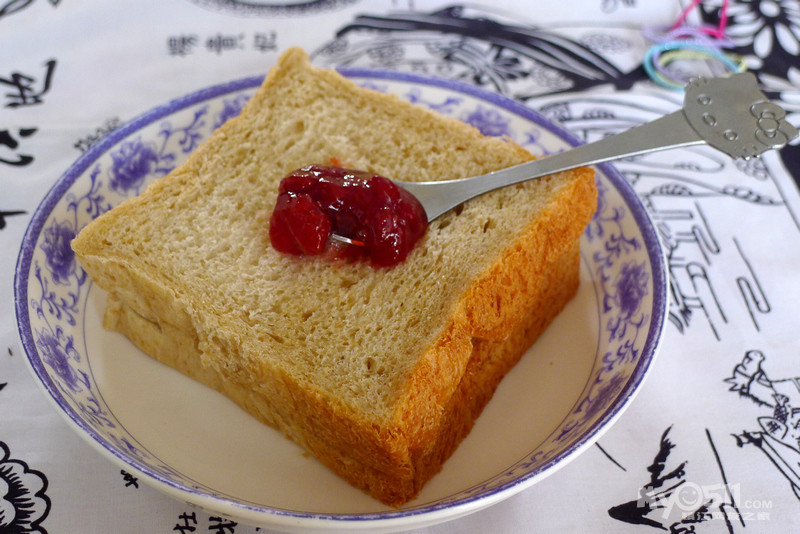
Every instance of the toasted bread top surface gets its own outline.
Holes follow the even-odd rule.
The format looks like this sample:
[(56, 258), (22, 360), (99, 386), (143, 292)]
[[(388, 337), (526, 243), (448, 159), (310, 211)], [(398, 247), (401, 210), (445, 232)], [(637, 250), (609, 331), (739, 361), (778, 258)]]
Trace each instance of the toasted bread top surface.
[[(275, 251), (269, 244), (268, 223), (281, 178), (300, 166), (337, 160), (350, 167), (408, 181), (443, 180), (480, 174), (524, 162), (533, 156), (507, 140), (482, 136), (477, 130), (454, 119), (442, 117), (391, 96), (358, 87), (335, 72), (311, 67), (303, 50), (287, 50), (240, 116), (225, 123), (174, 172), (150, 185), (146, 191), (89, 224), (72, 245), (97, 284), (109, 291), (124, 291), (131, 278), (152, 294), (148, 298), (171, 308), (159, 314), (192, 322), (208, 364), (222, 367), (232, 376), (246, 371), (257, 382), (259, 373), (278, 373), (379, 423), (394, 416), (420, 359), (438, 340), (456, 315), (465, 313), (463, 297), (534, 224), (546, 229), (542, 214), (552, 218), (564, 203), (563, 217), (573, 216), (564, 192), (592, 179), (590, 171), (566, 173), (497, 191), (468, 202), (433, 222), (423, 240), (404, 263), (389, 269), (376, 269), (365, 263), (336, 262), (327, 258), (286, 256)], [(456, 382), (460, 377), (445, 374), (437, 379)]]

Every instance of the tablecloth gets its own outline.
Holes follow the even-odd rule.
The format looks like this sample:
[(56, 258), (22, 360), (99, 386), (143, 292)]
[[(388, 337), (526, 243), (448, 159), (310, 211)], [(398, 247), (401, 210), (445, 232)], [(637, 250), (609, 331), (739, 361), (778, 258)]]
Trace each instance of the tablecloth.
[[(656, 118), (680, 107), (682, 94), (653, 82), (641, 65), (653, 31), (671, 26), (687, 8), (689, 25), (726, 23), (725, 36), (768, 95), (787, 108), (789, 123), (800, 124), (800, 5), (792, 0), (708, 1), (692, 7), (688, 2), (625, 0), (442, 2), (430, 0), (325, 0), (291, 1), (189, 0), (114, 2), (63, 0), (1, 0), (0, 5), (0, 278), (0, 532), (74, 533), (207, 532), (242, 534), (259, 530), (169, 498), (95, 453), (61, 420), (27, 371), (17, 332), (12, 281), (21, 240), (33, 212), (51, 186), (79, 156), (116, 128), (147, 110), (200, 88), (248, 76), (262, 76), (286, 47), (303, 46), (317, 65), (392, 69), (460, 80), (517, 100), (589, 142)], [(685, 149), (615, 163), (647, 208), (659, 232), (667, 258), (670, 281), (669, 319), (656, 363), (633, 404), (593, 447), (551, 476), (505, 501), (463, 518), (418, 530), (425, 533), (618, 532), (795, 532), (800, 520), (800, 367), (797, 356), (800, 244), (800, 147), (796, 143), (758, 159), (733, 161), (712, 149)], [(676, 520), (666, 506), (686, 512)]]

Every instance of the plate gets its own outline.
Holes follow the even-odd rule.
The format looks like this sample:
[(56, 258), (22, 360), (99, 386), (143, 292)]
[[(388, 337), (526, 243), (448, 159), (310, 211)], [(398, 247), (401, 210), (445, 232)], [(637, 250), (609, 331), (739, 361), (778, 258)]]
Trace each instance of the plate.
[[(22, 244), (15, 277), (17, 322), (29, 369), (58, 412), (96, 450), (126, 470), (173, 497), (242, 522), (284, 531), (335, 530), (389, 531), (427, 526), (471, 513), (502, 500), (549, 476), (593, 444), (630, 404), (653, 363), (665, 323), (667, 280), (664, 258), (654, 226), (633, 190), (611, 165), (598, 165), (599, 207), (581, 240), (581, 284), (578, 294), (504, 380), (469, 435), (417, 499), (400, 509), (389, 509), (348, 485), (275, 431), (255, 421), (221, 395), (148, 358), (122, 336), (102, 329), (104, 295), (78, 266), (68, 244), (77, 231), (95, 217), (142, 190), (148, 182), (169, 172), (227, 119), (237, 114), (263, 78), (248, 78), (205, 89), (160, 106), (116, 130), (84, 154), (55, 184), (34, 214)], [(345, 70), (341, 73), (363, 86), (398, 95), (416, 104), (468, 122), (486, 134), (508, 136), (538, 155), (560, 151), (579, 143), (573, 136), (528, 108), (500, 96), (456, 82), (388, 72)]]

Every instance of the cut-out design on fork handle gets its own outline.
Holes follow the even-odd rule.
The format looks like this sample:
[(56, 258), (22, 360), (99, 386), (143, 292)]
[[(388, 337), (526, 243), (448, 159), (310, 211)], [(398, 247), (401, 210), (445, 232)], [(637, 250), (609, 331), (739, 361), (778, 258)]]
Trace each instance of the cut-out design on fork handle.
[(728, 78), (694, 79), (686, 87), (683, 111), (690, 124), (709, 145), (735, 158), (747, 159), (759, 155), (767, 150), (781, 148), (798, 135), (798, 130), (785, 120), (786, 114), (781, 107), (767, 100), (764, 94), (759, 90), (755, 76), (749, 73), (741, 73)]

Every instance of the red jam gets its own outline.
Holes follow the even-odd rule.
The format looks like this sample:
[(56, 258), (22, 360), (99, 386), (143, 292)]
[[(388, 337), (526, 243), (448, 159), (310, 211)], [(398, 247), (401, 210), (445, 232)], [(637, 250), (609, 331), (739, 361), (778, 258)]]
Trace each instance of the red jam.
[(348, 238), (357, 244), (347, 245), (343, 255), (351, 257), (366, 257), (375, 267), (387, 267), (403, 262), (427, 228), (427, 218), (423, 208), (414, 196), (383, 177), (371, 173), (334, 166), (310, 165), (294, 171), (281, 181), (276, 205), (271, 216), (269, 234), (273, 247), (280, 252), (296, 255), (319, 255), (334, 247), (332, 233)]

